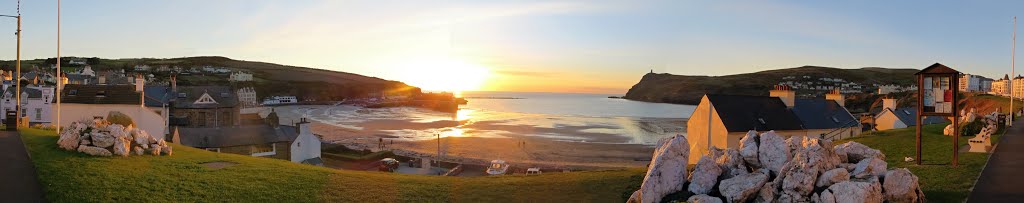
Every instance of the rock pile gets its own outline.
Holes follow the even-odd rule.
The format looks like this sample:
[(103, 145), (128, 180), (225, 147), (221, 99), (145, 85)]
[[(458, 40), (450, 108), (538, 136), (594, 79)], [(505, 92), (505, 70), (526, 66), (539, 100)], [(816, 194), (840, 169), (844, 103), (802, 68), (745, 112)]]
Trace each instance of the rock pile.
[(752, 131), (742, 138), (737, 149), (712, 149), (709, 154), (701, 157), (690, 174), (686, 174), (689, 146), (684, 136), (677, 136), (665, 141), (657, 149), (640, 190), (633, 193), (628, 202), (660, 202), (666, 195), (675, 194), (694, 202), (896, 202), (925, 202), (924, 196), (918, 184), (918, 178), (905, 168), (888, 169), (884, 154), (880, 151), (855, 142), (850, 142), (834, 146), (830, 141), (804, 137), (792, 137), (785, 139), (774, 132), (767, 132), (759, 135)]
[(169, 155), (173, 154), (173, 149), (163, 140), (159, 140), (151, 136), (143, 130), (129, 126), (127, 127), (117, 124), (112, 124), (102, 120), (96, 121), (81, 121), (72, 123), (61, 132), (57, 143), (60, 148), (71, 151), (76, 151), (95, 156), (127, 156), (134, 152), (137, 155), (149, 154), (156, 155)]

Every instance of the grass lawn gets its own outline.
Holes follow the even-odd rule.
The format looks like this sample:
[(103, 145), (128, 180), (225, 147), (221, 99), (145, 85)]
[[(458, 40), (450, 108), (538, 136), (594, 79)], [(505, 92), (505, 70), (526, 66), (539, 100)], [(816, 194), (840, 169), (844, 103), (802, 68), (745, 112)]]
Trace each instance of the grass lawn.
[[(868, 136), (837, 141), (836, 144), (852, 141), (858, 142), (882, 151), (886, 156), (889, 168), (907, 168), (920, 178), (919, 182), (929, 202), (962, 202), (969, 196), (970, 192), (988, 159), (990, 154), (980, 153), (959, 153), (959, 167), (954, 168), (949, 165), (952, 159), (952, 138), (941, 134), (946, 124), (923, 125), (922, 142), (922, 165), (918, 166), (913, 162), (905, 162), (903, 157), (915, 157), (915, 127), (875, 132)], [(961, 136), (959, 144), (966, 145), (969, 138), (974, 136)], [(1001, 132), (993, 136), (993, 142), (997, 142)]]
[[(532, 201), (555, 202), (624, 202), (630, 193), (638, 188), (644, 174), (642, 169), (563, 173), (550, 173), (536, 176), (456, 177), (421, 176), (359, 171), (348, 171), (296, 164), (281, 160), (211, 152), (172, 144), (175, 154), (171, 156), (92, 157), (80, 153), (60, 150), (56, 144), (57, 137), (53, 132), (33, 129), (21, 129), (21, 135), (30, 152), (49, 202), (222, 202), (481, 202), (523, 202)], [(221, 169), (208, 168), (200, 163), (227, 161), (239, 164)]]

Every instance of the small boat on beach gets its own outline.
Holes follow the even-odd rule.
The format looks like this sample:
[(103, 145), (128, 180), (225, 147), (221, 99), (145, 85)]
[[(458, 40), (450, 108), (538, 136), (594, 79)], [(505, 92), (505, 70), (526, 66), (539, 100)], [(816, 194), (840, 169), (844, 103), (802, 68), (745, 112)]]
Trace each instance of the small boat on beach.
[(492, 175), (502, 175), (506, 173), (509, 167), (509, 164), (502, 160), (492, 160), (491, 163), (487, 169), (487, 174)]

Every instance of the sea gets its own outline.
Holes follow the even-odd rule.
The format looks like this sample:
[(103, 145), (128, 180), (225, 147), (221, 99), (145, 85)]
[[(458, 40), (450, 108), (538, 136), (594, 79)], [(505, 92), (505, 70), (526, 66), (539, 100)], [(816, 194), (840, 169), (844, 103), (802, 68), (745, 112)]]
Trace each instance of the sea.
[(601, 94), (509, 92), (463, 92), (462, 96), (469, 101), (456, 113), (447, 113), (418, 108), (406, 107), (371, 109), (348, 106), (312, 107), (297, 107), (290, 110), (297, 115), (305, 115), (316, 121), (364, 134), (370, 134), (403, 140), (430, 140), (436, 136), (505, 138), (528, 137), (553, 139), (557, 141), (611, 144), (632, 144), (653, 145), (663, 138), (685, 133), (686, 120), (693, 112), (696, 106), (645, 102), (614, 98)]

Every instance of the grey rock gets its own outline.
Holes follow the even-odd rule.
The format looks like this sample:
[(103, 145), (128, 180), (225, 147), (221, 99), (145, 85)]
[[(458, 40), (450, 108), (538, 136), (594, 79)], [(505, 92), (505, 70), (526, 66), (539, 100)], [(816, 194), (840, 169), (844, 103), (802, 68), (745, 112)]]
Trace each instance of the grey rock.
[(685, 136), (677, 135), (665, 142), (655, 150), (649, 167), (639, 190), (639, 194), (634, 195), (629, 201), (634, 202), (653, 203), (660, 202), (664, 196), (675, 192), (682, 191), (687, 177), (687, 163), (689, 159), (689, 155), (690, 147)]
[(816, 187), (827, 187), (832, 185), (836, 183), (850, 180), (850, 176), (848, 171), (843, 168), (835, 168), (837, 169), (830, 170), (820, 175), (815, 184)]
[(689, 179), (690, 183), (688, 187), (689, 191), (695, 194), (707, 194), (711, 192), (718, 181), (718, 177), (722, 174), (722, 169), (713, 161), (711, 157), (703, 156), (697, 163), (693, 172), (690, 174)]
[(851, 203), (876, 202), (883, 202), (881, 188), (877, 182), (878, 181), (869, 182), (845, 181), (843, 182), (837, 183), (829, 187), (820, 196), (822, 202)]
[(835, 152), (841, 157), (839, 158), (844, 158), (842, 162), (851, 163), (857, 163), (864, 159), (869, 158), (877, 158), (885, 161), (885, 155), (878, 150), (871, 148), (859, 143), (855, 142), (846, 142), (848, 143), (841, 144), (834, 147)]
[(758, 136), (756, 131), (749, 131), (740, 141), (739, 151), (741, 156), (747, 165), (758, 168), (761, 167), (760, 162), (758, 158)]
[(882, 184), (883, 194), (885, 201), (895, 203), (911, 203), (924, 202), (925, 199), (918, 183), (918, 178), (907, 169), (905, 168), (896, 168), (898, 169), (889, 170), (884, 177), (884, 183)]
[(687, 199), (687, 203), (721, 203), (723, 202), (720, 198), (716, 197), (709, 196), (704, 194), (697, 194), (699, 195), (694, 195)]
[(96, 156), (112, 156), (112, 153), (104, 148), (90, 146), (82, 145), (81, 145), (76, 149), (80, 152), (91, 155)]
[(773, 172), (777, 173), (785, 163), (789, 161), (790, 153), (789, 148), (785, 140), (773, 131), (770, 131), (759, 135), (758, 157), (761, 166), (768, 169)]
[(768, 175), (761, 173), (749, 173), (751, 174), (742, 175), (721, 181), (719, 188), (720, 193), (725, 197), (727, 202), (735, 203), (736, 202), (745, 202), (760, 192), (768, 179)]
[(91, 140), (93, 145), (97, 147), (104, 148), (109, 147), (114, 145), (114, 141), (115, 141), (114, 137), (109, 134), (109, 133), (104, 132), (100, 132), (98, 133), (92, 133), (91, 136)]
[(885, 161), (875, 158), (869, 158), (860, 161), (856, 166), (855, 170), (851, 173), (854, 178), (867, 178), (872, 176), (879, 177), (885, 175), (887, 169), (887, 164)]

